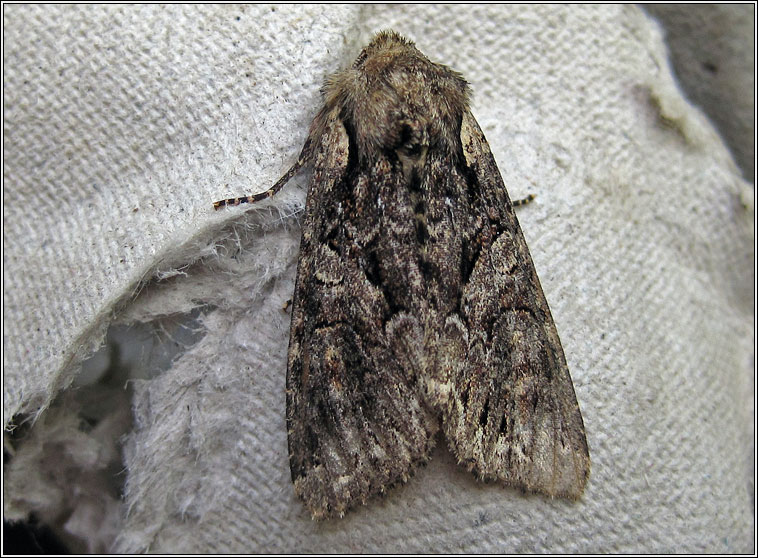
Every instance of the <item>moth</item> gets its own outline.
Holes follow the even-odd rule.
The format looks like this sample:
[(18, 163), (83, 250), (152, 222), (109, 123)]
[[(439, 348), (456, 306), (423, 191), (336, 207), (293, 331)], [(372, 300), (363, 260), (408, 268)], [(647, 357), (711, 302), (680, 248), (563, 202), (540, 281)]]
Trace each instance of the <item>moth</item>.
[(591, 463), (582, 418), (557, 332), (514, 210), (485, 137), (469, 109), (469, 85), (459, 73), (427, 59), (412, 42), (391, 31), (383, 31), (364, 48), (351, 67), (328, 77), (323, 88), (324, 105), (316, 116), (297, 162), (268, 192), (216, 202), (215, 207), (255, 202), (274, 195), (306, 164), (313, 168), (306, 204), (293, 302), (287, 372), (286, 415), (291, 473), (296, 492), (315, 519), (342, 516), (349, 508), (406, 481), (429, 456), (438, 438), (444, 438), (460, 464), (483, 480), (496, 480), (523, 490), (576, 499), (583, 493)]

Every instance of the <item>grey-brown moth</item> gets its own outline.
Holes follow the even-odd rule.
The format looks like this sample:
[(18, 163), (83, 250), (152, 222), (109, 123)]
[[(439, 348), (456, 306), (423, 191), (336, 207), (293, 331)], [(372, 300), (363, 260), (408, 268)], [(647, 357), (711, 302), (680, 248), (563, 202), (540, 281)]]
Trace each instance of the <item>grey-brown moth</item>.
[(350, 67), (329, 77), (323, 89), (324, 104), (314, 120), (298, 161), (267, 193), (216, 202), (215, 207), (255, 202), (274, 194), (307, 163), (313, 170), (304, 216), (291, 323), (286, 392), (290, 467), (295, 490), (315, 518), (341, 516), (351, 507), (406, 481), (420, 464), (428, 460), (440, 430), (459, 463), (479, 477), (551, 496), (579, 498), (589, 477), (590, 461), (583, 422), (557, 331), (510, 200), (490, 149), (469, 107), (469, 86), (460, 74), (427, 59), (412, 42), (389, 30), (376, 35)]

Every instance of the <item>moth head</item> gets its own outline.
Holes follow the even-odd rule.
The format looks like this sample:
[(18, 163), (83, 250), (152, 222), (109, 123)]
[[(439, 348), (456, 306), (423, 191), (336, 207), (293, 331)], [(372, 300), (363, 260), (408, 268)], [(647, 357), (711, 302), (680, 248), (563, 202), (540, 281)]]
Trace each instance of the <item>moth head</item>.
[(423, 164), (428, 147), (437, 146), (442, 150), (458, 141), (462, 114), (468, 109), (468, 85), (461, 75), (443, 65), (431, 62), (415, 47), (414, 43), (391, 31), (382, 31), (362, 51), (352, 66), (331, 76), (327, 81), (323, 90), (327, 108), (338, 107), (352, 140), (356, 142), (358, 155), (370, 157), (378, 152), (395, 152), (406, 168), (408, 163), (415, 166)]
[(379, 53), (381, 57), (385, 57), (393, 52), (403, 52), (414, 51), (419, 55), (424, 56), (415, 47), (415, 43), (392, 30), (385, 30), (376, 34), (372, 40), (367, 46), (363, 48), (360, 54), (353, 64), (353, 69), (361, 69), (367, 60)]

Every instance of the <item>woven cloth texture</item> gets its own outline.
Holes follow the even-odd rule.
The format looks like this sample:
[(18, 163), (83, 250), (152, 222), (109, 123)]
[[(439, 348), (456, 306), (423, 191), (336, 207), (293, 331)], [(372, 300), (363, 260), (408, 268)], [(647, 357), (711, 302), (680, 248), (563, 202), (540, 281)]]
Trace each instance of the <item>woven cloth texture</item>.
[[(4, 6), (3, 368), (4, 426), (14, 429), (5, 466), (5, 515), (19, 520), (34, 512), (81, 550), (131, 552), (753, 552), (754, 191), (732, 153), (753, 155), (742, 118), (752, 100), (752, 27), (724, 28), (724, 22), (753, 18), (753, 5), (723, 7), (722, 18), (705, 18), (697, 38), (721, 47), (694, 51), (687, 63), (706, 64), (700, 87), (719, 99), (739, 97), (739, 107), (709, 107), (712, 120), (731, 129), (720, 131), (682, 90), (670, 64), (663, 26), (636, 6), (393, 5), (329, 6), (44, 6)], [(254, 207), (213, 212), (213, 200), (266, 190), (295, 160), (319, 103), (323, 77), (351, 62), (375, 31), (389, 28), (408, 36), (430, 58), (460, 71), (472, 85), (473, 107), (513, 199), (533, 193), (537, 199), (518, 214), (561, 338), (585, 421), (592, 462), (590, 481), (580, 502), (553, 500), (479, 482), (455, 464), (441, 439), (430, 463), (403, 486), (336, 521), (313, 522), (293, 493), (288, 464), (284, 392), (289, 316), (281, 307), (292, 296), (307, 172), (273, 198)], [(120, 353), (99, 351), (109, 327), (125, 334)], [(107, 376), (82, 379), (93, 366)], [(720, 134), (740, 146), (730, 151)]]

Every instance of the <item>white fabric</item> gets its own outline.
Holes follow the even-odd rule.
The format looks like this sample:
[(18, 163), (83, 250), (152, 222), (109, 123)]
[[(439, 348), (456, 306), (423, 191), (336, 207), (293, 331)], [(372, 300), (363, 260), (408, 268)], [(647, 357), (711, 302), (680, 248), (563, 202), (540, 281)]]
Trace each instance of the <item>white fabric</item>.
[[(33, 511), (86, 550), (177, 552), (753, 552), (754, 195), (713, 127), (676, 87), (659, 25), (634, 6), (380, 6), (46, 6), (6, 5), (4, 24), (4, 425), (38, 417), (26, 435), (5, 440), (13, 458), (5, 463), (5, 515), (16, 520)], [(536, 194), (535, 202), (519, 210), (519, 218), (558, 327), (586, 425), (592, 461), (590, 481), (581, 502), (552, 500), (478, 482), (456, 465), (441, 440), (431, 462), (406, 485), (336, 521), (312, 522), (293, 492), (288, 466), (284, 389), (289, 316), (281, 307), (292, 294), (307, 173), (255, 208), (212, 211), (213, 200), (266, 190), (295, 160), (320, 101), (319, 88), (325, 75), (351, 62), (375, 31), (390, 27), (414, 40), (424, 54), (465, 74), (474, 91), (473, 110), (491, 145), (512, 198)], [(108, 386), (95, 376), (49, 405), (80, 374), (81, 362), (102, 344), (108, 325), (157, 323), (155, 340), (182, 345), (174, 362), (160, 350), (127, 345), (97, 370), (110, 369)], [(142, 378), (113, 385), (113, 369), (134, 362)], [(736, 50), (752, 49), (751, 37), (733, 37)], [(196, 329), (190, 342), (180, 338), (187, 322)], [(96, 415), (93, 428), (82, 427), (82, 415)]]

